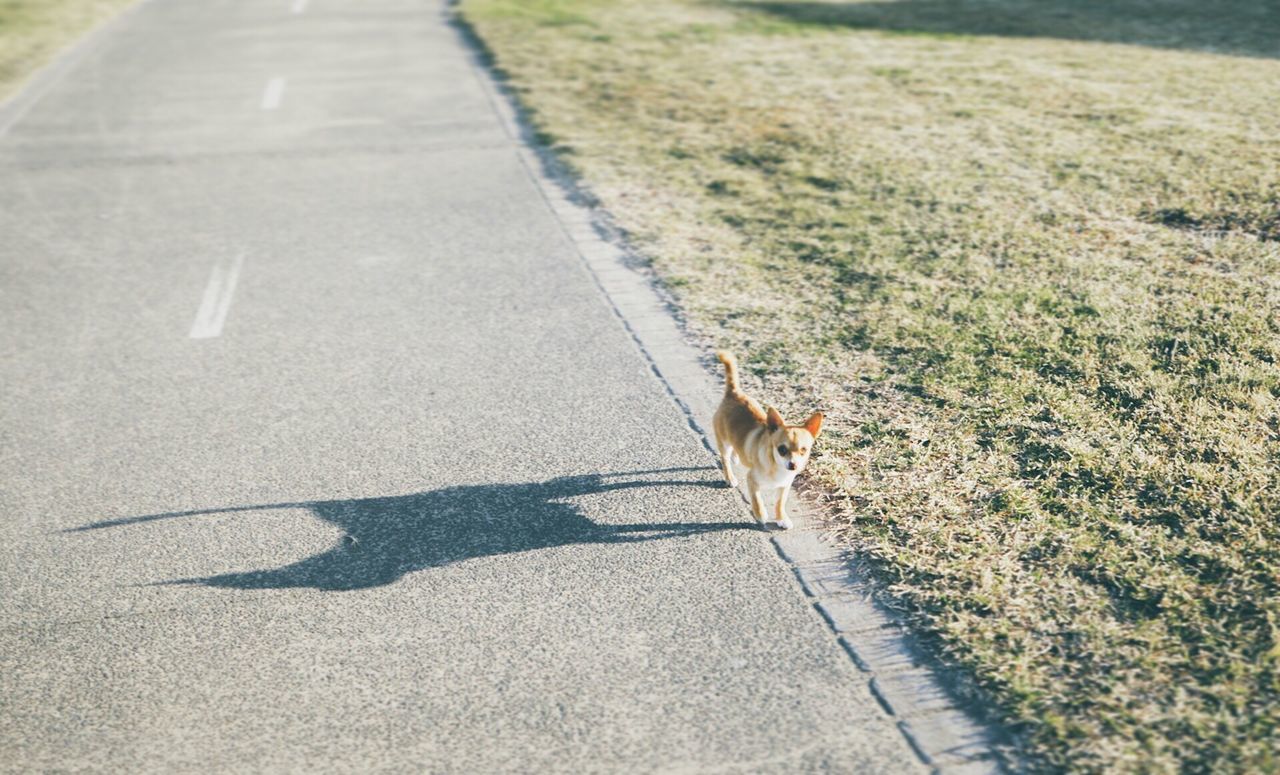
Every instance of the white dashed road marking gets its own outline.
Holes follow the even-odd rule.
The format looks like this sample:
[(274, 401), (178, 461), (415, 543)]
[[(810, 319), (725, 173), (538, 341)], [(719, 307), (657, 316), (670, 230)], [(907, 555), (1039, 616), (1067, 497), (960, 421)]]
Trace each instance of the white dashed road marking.
[(215, 338), (220, 335), (227, 316), (244, 258), (244, 253), (238, 255), (227, 265), (219, 264), (214, 266), (212, 271), (189, 335), (193, 339)]
[(264, 110), (274, 110), (280, 105), (286, 82), (284, 78), (280, 77), (274, 77), (267, 84), (262, 98), (261, 107)]

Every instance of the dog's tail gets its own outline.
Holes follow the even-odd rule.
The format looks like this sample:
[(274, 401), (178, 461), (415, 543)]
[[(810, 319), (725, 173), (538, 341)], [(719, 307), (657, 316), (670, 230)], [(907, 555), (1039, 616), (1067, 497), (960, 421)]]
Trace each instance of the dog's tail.
[(716, 354), (717, 359), (725, 366), (725, 392), (729, 394), (738, 394), (739, 392), (737, 360), (733, 354), (725, 350), (718, 350)]

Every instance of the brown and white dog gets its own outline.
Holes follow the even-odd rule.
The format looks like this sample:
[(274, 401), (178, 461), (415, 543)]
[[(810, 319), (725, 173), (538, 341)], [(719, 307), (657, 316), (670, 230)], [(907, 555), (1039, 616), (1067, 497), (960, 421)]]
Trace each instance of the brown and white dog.
[(802, 426), (788, 426), (776, 409), (770, 407), (766, 410), (739, 389), (736, 358), (728, 351), (719, 351), (715, 354), (726, 369), (725, 393), (712, 422), (725, 477), (731, 487), (738, 486), (730, 460), (736, 458), (747, 470), (748, 493), (755, 517), (763, 523), (765, 519), (764, 491), (776, 492), (775, 521), (780, 528), (787, 529), (793, 526), (785, 511), (786, 496), (796, 475), (806, 466), (821, 428), (824, 414), (815, 411)]

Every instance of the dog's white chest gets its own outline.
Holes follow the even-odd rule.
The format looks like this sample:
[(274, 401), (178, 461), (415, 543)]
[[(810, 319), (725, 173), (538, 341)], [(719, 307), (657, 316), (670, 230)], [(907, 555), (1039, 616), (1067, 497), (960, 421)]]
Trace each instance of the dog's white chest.
[(796, 471), (780, 468), (771, 473), (766, 473), (767, 468), (763, 467), (756, 472), (757, 481), (762, 485), (780, 488), (789, 487), (792, 483), (797, 473)]

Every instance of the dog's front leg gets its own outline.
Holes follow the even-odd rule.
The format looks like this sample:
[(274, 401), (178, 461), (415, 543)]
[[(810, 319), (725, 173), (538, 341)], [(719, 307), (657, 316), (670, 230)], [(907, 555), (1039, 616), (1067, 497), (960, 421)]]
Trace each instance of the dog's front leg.
[(793, 524), (787, 515), (785, 506), (788, 493), (789, 493), (789, 487), (782, 487), (777, 489), (777, 497), (775, 511), (776, 523), (783, 529), (790, 529)]

